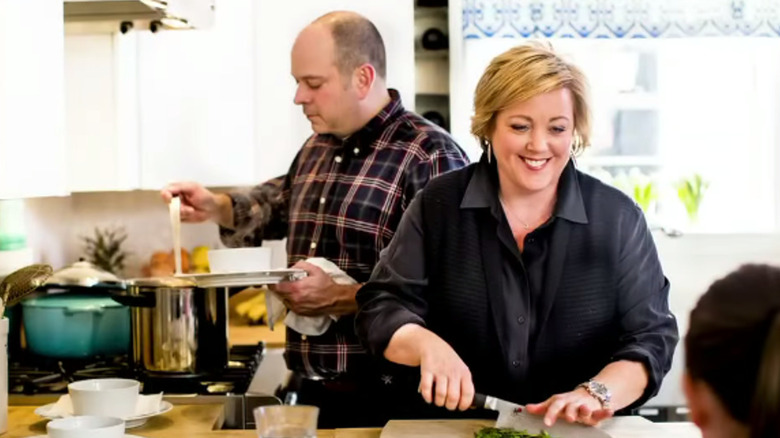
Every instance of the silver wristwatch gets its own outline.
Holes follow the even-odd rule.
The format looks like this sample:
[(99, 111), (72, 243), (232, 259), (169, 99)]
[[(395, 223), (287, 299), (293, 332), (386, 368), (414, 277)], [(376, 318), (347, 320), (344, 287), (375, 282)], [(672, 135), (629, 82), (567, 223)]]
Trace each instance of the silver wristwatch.
[(579, 387), (583, 387), (589, 394), (595, 398), (600, 402), (603, 409), (609, 409), (612, 395), (608, 388), (602, 383), (591, 379), (579, 385)]

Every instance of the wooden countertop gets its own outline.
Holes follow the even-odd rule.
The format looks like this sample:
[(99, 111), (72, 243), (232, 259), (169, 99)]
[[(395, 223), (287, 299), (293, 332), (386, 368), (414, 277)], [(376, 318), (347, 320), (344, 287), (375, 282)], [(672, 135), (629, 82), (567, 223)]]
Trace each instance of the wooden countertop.
[[(214, 430), (222, 421), (222, 404), (200, 404), (198, 405), (175, 405), (171, 411), (159, 416), (149, 419), (147, 423), (140, 427), (128, 430), (127, 433), (134, 436), (152, 438), (176, 437), (199, 438), (257, 438), (255, 430)], [(6, 438), (25, 438), (46, 435), (46, 423), (49, 421), (34, 414), (35, 406), (10, 406), (8, 420), (9, 430), (1, 437)], [(380, 429), (344, 429), (318, 431), (318, 438), (379, 438)]]
[[(222, 422), (222, 404), (201, 404), (199, 405), (175, 405), (171, 411), (159, 416), (149, 419), (147, 423), (141, 427), (128, 430), (128, 434), (139, 437), (155, 438), (172, 437), (205, 438), (256, 438), (256, 432), (252, 430), (214, 430)], [(3, 438), (25, 438), (47, 434), (45, 427), (47, 421), (36, 415), (34, 406), (10, 406), (9, 411), (9, 429)], [(379, 438), (382, 429), (374, 428), (370, 429), (342, 429), (318, 431), (318, 438)], [(700, 438), (701, 435), (696, 427), (690, 423), (658, 423), (657, 426), (665, 429), (664, 438)], [(640, 438), (648, 436), (638, 431), (635, 433), (626, 433), (625, 437)], [(485, 419), (486, 425), (490, 423)]]
[(274, 326), (273, 332), (267, 325), (235, 325), (231, 324), (229, 327), (229, 340), (231, 345), (250, 345), (259, 343), (261, 341), (265, 342), (267, 348), (285, 348), (286, 328), (284, 324), (279, 323)]

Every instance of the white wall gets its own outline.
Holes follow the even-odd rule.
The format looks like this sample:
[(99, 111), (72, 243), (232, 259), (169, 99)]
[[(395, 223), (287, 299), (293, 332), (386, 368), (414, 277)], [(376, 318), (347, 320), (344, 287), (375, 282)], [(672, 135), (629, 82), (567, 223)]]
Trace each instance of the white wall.
[[(375, 24), (383, 38), (387, 54), (387, 82), (389, 87), (399, 89), (405, 108), (413, 110), (415, 101), (414, 62), (414, 46), (413, 33), (414, 13), (412, 0), (323, 0), (298, 1), (294, 2), (281, 2), (265, 1), (257, 2), (256, 9), (258, 27), (275, 28), (274, 36), (261, 30), (257, 31), (257, 49), (260, 54), (255, 67), (257, 80), (256, 101), (257, 126), (256, 139), (258, 150), (256, 161), (256, 172), (263, 180), (286, 173), (294, 155), (311, 132), (310, 124), (303, 115), (300, 107), (293, 104), (295, 82), (291, 75), (290, 53), (296, 36), (306, 25), (321, 15), (334, 10), (350, 10), (364, 15)], [(275, 160), (271, 162), (264, 158), (263, 149), (276, 149), (275, 156), (282, 150), (289, 154), (289, 160)], [(267, 126), (266, 120), (279, 120), (278, 113), (289, 114), (287, 121), (276, 126)]]
[(655, 240), (665, 273), (671, 283), (670, 304), (672, 311), (678, 319), (681, 339), (675, 355), (673, 367), (666, 379), (658, 396), (648, 404), (667, 405), (686, 405), (680, 386), (684, 360), (682, 340), (688, 328), (689, 314), (698, 299), (706, 290), (710, 284), (745, 263), (768, 263), (780, 266), (780, 235), (709, 235), (694, 234), (676, 238), (670, 238), (663, 235), (655, 235)]
[[(95, 227), (124, 226), (128, 234), (126, 247), (132, 254), (127, 263), (125, 277), (138, 277), (142, 265), (146, 263), (154, 251), (171, 251), (173, 244), (167, 207), (160, 198), (157, 191), (133, 191), (75, 194), (69, 197), (31, 198), (26, 201), (28, 244), (33, 250), (35, 261), (51, 264), (56, 269), (76, 261), (83, 253), (83, 244), (79, 236), (92, 236)], [(204, 224), (187, 224), (182, 227), (182, 246), (190, 251), (194, 246), (204, 245), (212, 247), (220, 246), (216, 225)]]
[[(84, 255), (82, 236), (92, 236), (95, 228), (124, 226), (128, 236), (125, 247), (131, 254), (127, 261), (123, 277), (128, 278), (140, 276), (142, 268), (154, 251), (172, 251), (173, 241), (167, 206), (163, 203), (157, 191), (125, 191), (121, 192), (80, 193), (65, 197), (30, 198), (25, 201), (26, 229), (28, 246), (33, 251), (33, 261), (47, 263), (58, 269), (74, 262)], [(217, 226), (211, 223), (197, 224), (183, 224), (181, 230), (181, 246), (189, 251), (198, 245), (213, 248), (222, 248)], [(272, 266), (276, 268), (287, 267), (285, 245), (284, 240), (264, 242), (264, 246), (273, 247)]]
[(66, 193), (66, 175), (62, 163), (65, 159), (64, 130), (63, 19), (63, 2), (41, 1), (1, 1), (0, 3), (0, 198), (15, 198), (25, 196), (60, 195)]

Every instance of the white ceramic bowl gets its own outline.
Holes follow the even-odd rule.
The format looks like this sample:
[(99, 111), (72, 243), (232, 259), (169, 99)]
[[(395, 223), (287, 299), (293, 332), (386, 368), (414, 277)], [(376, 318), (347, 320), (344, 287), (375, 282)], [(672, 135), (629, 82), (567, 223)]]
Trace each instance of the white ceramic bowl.
[(48, 438), (123, 438), (125, 434), (125, 421), (119, 418), (99, 416), (76, 416), (49, 421), (46, 426)]
[(68, 385), (68, 390), (73, 406), (74, 415), (85, 415), (115, 417), (125, 419), (135, 415), (140, 386), (139, 381), (128, 379), (109, 378), (105, 379), (93, 379), (74, 382)]
[(208, 253), (209, 267), (211, 273), (238, 273), (263, 271), (271, 269), (272, 251), (271, 247), (248, 247), (244, 248), (210, 249)]

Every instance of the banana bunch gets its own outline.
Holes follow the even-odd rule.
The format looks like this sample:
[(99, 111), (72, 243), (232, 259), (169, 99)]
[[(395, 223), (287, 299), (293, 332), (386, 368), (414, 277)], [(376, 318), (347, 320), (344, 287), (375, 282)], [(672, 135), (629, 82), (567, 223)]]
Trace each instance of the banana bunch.
[(263, 291), (251, 298), (238, 304), (235, 309), (238, 314), (254, 323), (259, 323), (267, 317), (267, 311), (265, 297), (265, 292)]

